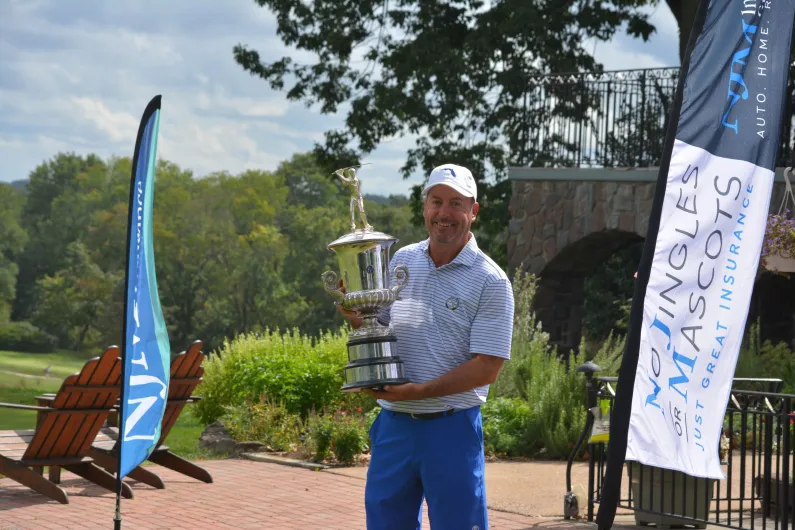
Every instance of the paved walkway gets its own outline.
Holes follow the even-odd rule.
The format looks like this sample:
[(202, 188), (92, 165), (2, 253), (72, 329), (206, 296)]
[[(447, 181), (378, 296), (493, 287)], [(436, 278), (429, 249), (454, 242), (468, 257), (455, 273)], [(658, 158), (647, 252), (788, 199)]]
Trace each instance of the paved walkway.
[[(563, 500), (566, 489), (566, 461), (500, 461), (486, 463), (485, 476), (489, 507), (499, 511), (520, 514), (532, 517), (557, 517), (563, 513)], [(572, 469), (572, 489), (580, 501), (580, 514), (584, 516), (588, 513), (584, 502), (587, 497), (588, 463), (576, 462)], [(327, 471), (366, 480), (367, 467), (344, 467)], [(623, 499), (628, 496), (626, 479), (622, 483), (624, 488)], [(618, 513), (632, 513), (626, 510), (619, 509)]]
[[(204, 484), (157, 466), (148, 467), (161, 476), (166, 484), (166, 490), (157, 490), (132, 481), (135, 499), (121, 499), (122, 530), (184, 529), (250, 529), (273, 528), (281, 530), (365, 530), (363, 498), (364, 482), (361, 478), (323, 471), (315, 471), (269, 463), (232, 459), (203, 462), (203, 466), (213, 475), (214, 483)], [(8, 479), (0, 479), (0, 529), (112, 529), (115, 512), (115, 495), (91, 484), (67, 472), (63, 472), (63, 485), (70, 498), (70, 505), (61, 505)], [(490, 530), (594, 530), (595, 525), (554, 518), (533, 517), (494, 510), (490, 510)], [(558, 484), (549, 484), (556, 490), (562, 500), (562, 494)], [(430, 529), (426, 515), (423, 530)]]

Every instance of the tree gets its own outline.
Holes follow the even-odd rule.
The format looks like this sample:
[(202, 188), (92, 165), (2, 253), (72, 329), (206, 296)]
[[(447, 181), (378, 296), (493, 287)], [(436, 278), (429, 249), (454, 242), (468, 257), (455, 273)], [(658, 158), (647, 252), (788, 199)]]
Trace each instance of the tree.
[(288, 189), (287, 203), (291, 206), (299, 205), (305, 208), (312, 208), (320, 206), (330, 206), (334, 204), (347, 204), (346, 197), (347, 190), (343, 190), (338, 180), (330, 180), (328, 174), (323, 172), (322, 168), (318, 166), (316, 159), (311, 153), (299, 153), (293, 155), (291, 159), (280, 164), (274, 173), (283, 180)]
[(0, 182), (0, 323), (8, 321), (10, 317), (12, 304), (16, 294), (16, 284), (18, 268), (15, 262), (17, 255), (21, 253), (27, 240), (27, 235), (20, 223), (20, 218), (24, 203), (25, 197), (10, 185)]
[(35, 304), (31, 317), (31, 323), (57, 336), (60, 347), (80, 351), (86, 346), (101, 347), (110, 340), (102, 326), (110, 309), (115, 286), (119, 284), (122, 277), (111, 273), (106, 273), (92, 261), (87, 247), (78, 240), (66, 246), (64, 259), (65, 267), (52, 275), (47, 275), (37, 281)]
[(26, 190), (26, 201), (22, 216), (22, 225), (29, 237), (29, 242), (17, 261), (19, 269), (17, 292), (12, 315), (13, 320), (22, 320), (30, 316), (34, 308), (33, 292), (37, 280), (47, 275), (53, 275), (66, 266), (66, 249), (69, 244), (81, 238), (87, 229), (91, 211), (86, 207), (91, 199), (86, 192), (95, 190), (105, 177), (106, 167), (103, 161), (94, 154), (83, 157), (69, 153), (60, 153), (50, 160), (38, 166), (31, 174)]
[(680, 62), (683, 61), (687, 48), (688, 42), (699, 4), (698, 0), (665, 0), (677, 22), (679, 30), (679, 52)]
[[(551, 72), (591, 71), (601, 69), (584, 45), (589, 38), (608, 40), (621, 30), (646, 40), (654, 30), (641, 9), (650, 0), (618, 0), (611, 2), (497, 0), (487, 4), (479, 0), (403, 0), (396, 2), (365, 0), (316, 0), (310, 4), (299, 0), (255, 0), (275, 13), (278, 23), (277, 33), (285, 44), (316, 55), (314, 64), (299, 64), (288, 56), (272, 62), (263, 62), (258, 52), (241, 44), (234, 47), (234, 59), (248, 72), (266, 80), (273, 89), (283, 90), (288, 83), (287, 99), (319, 106), (322, 113), (346, 112), (345, 129), (326, 132), (324, 144), (314, 147), (319, 161), (327, 171), (357, 161), (387, 138), (414, 134), (417, 140), (401, 170), (404, 178), (419, 170), (427, 175), (434, 166), (451, 160), (469, 166), (477, 180), (483, 207), (478, 228), (487, 234), (482, 244), (497, 261), (505, 262), (510, 187), (505, 177), (509, 165), (528, 165), (545, 150), (528, 142), (528, 131), (549, 118), (534, 115), (529, 78)], [(416, 212), (420, 189), (416, 187), (413, 194)]]

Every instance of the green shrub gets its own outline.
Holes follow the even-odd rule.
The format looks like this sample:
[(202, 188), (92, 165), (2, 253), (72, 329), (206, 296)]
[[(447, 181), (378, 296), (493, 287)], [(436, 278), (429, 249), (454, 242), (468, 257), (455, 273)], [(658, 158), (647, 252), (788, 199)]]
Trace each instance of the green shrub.
[(55, 351), (57, 346), (57, 339), (53, 336), (45, 332), (28, 322), (21, 321), (19, 322), (12, 322), (0, 323), (0, 350), (15, 351), (33, 353), (51, 353)]
[[(617, 376), (621, 365), (626, 344), (626, 336), (622, 335), (614, 337), (611, 331), (591, 360), (601, 368), (600, 372), (596, 375), (605, 376)], [(585, 347), (585, 342), (581, 342), (580, 355), (586, 358)]]
[(523, 394), (530, 407), (530, 424), (526, 442), (530, 447), (545, 448), (547, 457), (556, 458), (563, 458), (567, 457), (574, 443), (584, 427), (586, 418), (586, 399), (584, 377), (573, 369), (584, 359), (578, 354), (571, 357), (572, 369), (567, 370), (565, 364), (552, 355), (548, 355), (544, 358), (532, 358), (529, 363), (532, 367), (532, 376), (526, 384)]
[(324, 462), (333, 454), (337, 462), (343, 464), (351, 464), (355, 462), (356, 457), (369, 449), (368, 431), (374, 418), (372, 410), (366, 413), (359, 413), (349, 414), (341, 409), (334, 413), (317, 414), (311, 413), (306, 422), (306, 427), (308, 443), (308, 451), (316, 462)]
[(337, 409), (352, 415), (362, 414), (370, 412), (375, 408), (376, 412), (381, 409), (378, 407), (376, 399), (363, 392), (353, 392), (345, 394), (336, 405)]
[(748, 330), (744, 336), (738, 356), (734, 377), (766, 377), (765, 368), (763, 365), (761, 354), (761, 342), (759, 332), (759, 321), (750, 325)]
[(780, 342), (776, 344), (767, 339), (762, 345), (760, 349), (760, 355), (762, 359), (763, 372), (766, 377), (775, 377), (783, 380), (784, 384), (782, 392), (792, 394), (795, 390), (795, 359), (792, 351), (785, 342)]
[(511, 360), (505, 363), (495, 383), (490, 386), (490, 397), (520, 397), (526, 382), (529, 378), (527, 359), (538, 358), (545, 355), (549, 349), (549, 335), (544, 332), (531, 309), (532, 303), (537, 287), (537, 279), (531, 275), (522, 275), (517, 272), (512, 283), (515, 302), (514, 322), (511, 352)]
[(342, 464), (350, 464), (354, 463), (357, 456), (367, 450), (369, 446), (368, 433), (363, 421), (356, 417), (349, 416), (337, 423), (331, 447), (334, 455), (337, 461)]
[(258, 402), (248, 402), (238, 405), (229, 406), (222, 422), (229, 433), (236, 441), (259, 441), (275, 451), (295, 451), (300, 449), (303, 427), (300, 417), (287, 411), (283, 405), (267, 400), (262, 400)]
[(530, 405), (524, 400), (519, 398), (499, 397), (488, 401), (482, 408), (484, 443), (485, 449), (488, 454), (511, 457), (527, 455), (534, 453), (534, 448), (528, 445), (528, 432), (531, 421), (531, 414)]
[(332, 444), (334, 440), (336, 424), (331, 415), (319, 415), (312, 413), (307, 420), (307, 429), (308, 437), (310, 442), (309, 447), (314, 459), (319, 462), (325, 461), (330, 455)]
[[(585, 425), (586, 409), (585, 377), (574, 369), (586, 359), (584, 340), (578, 352), (572, 352), (566, 361), (559, 356), (556, 348), (550, 345), (548, 333), (544, 333), (531, 308), (537, 285), (535, 276), (516, 274), (513, 283), (515, 306), (515, 314), (511, 360), (505, 364), (503, 370), (492, 388), (490, 400), (495, 400), (484, 408), (484, 438), (488, 433), (493, 451), (514, 455), (531, 456), (543, 451), (550, 458), (565, 458)], [(620, 339), (616, 345), (611, 338), (610, 342), (601, 348), (595, 357), (611, 365), (620, 359)]]
[(769, 340), (762, 342), (760, 336), (760, 321), (756, 320), (749, 328), (743, 339), (738, 358), (734, 378), (775, 378), (780, 379), (785, 383), (781, 392), (788, 393), (795, 392), (795, 358), (792, 351), (784, 341), (776, 344)]
[(296, 453), (303, 458), (310, 458), (317, 462), (327, 462), (332, 454), (338, 464), (354, 464), (357, 456), (369, 450), (368, 428), (371, 424), (370, 413), (359, 413), (351, 415), (340, 409), (333, 413), (318, 414), (313, 411), (303, 420), (300, 415), (291, 413), (282, 405), (263, 399), (257, 402), (228, 407), (221, 420), (232, 437), (237, 441), (257, 441), (266, 445), (269, 450)]
[(241, 335), (231, 341), (225, 341), (221, 349), (204, 362), (205, 371), (202, 384), (199, 388), (203, 400), (196, 404), (197, 414), (206, 425), (222, 416), (225, 407), (248, 402), (256, 402), (261, 395), (283, 404), (288, 413), (299, 414), (305, 418), (311, 410), (322, 410), (335, 407), (345, 396), (340, 389), (343, 384), (342, 373), (347, 360), (346, 333), (324, 334), (319, 340), (314, 340), (295, 331), (282, 333), (267, 331), (260, 335), (255, 334)]

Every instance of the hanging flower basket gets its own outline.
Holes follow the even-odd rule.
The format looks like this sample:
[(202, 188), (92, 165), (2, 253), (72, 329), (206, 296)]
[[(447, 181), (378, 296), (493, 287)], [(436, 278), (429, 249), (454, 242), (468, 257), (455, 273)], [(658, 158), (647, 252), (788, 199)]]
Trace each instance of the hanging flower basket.
[(765, 237), (761, 254), (761, 266), (772, 272), (781, 273), (785, 275), (795, 272), (795, 220), (787, 203), (791, 200), (795, 208), (795, 198), (789, 178), (790, 167), (784, 171), (786, 186), (784, 197), (778, 213), (769, 215), (765, 233)]
[(786, 209), (784, 214), (769, 216), (761, 256), (763, 267), (772, 272), (795, 273), (795, 219), (787, 218), (790, 210)]

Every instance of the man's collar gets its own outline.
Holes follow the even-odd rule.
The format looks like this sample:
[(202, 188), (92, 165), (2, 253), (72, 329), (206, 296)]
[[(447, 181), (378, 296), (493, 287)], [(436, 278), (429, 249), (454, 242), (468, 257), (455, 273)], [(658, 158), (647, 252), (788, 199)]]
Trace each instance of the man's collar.
[[(479, 248), (477, 244), (475, 236), (470, 231), (470, 236), (469, 240), (463, 249), (459, 253), (449, 264), (459, 264), (467, 266), (473, 266), (477, 260)], [(422, 245), (423, 251), (430, 260), (430, 254), (429, 250), (430, 244), (430, 237), (429, 239), (424, 240)]]

